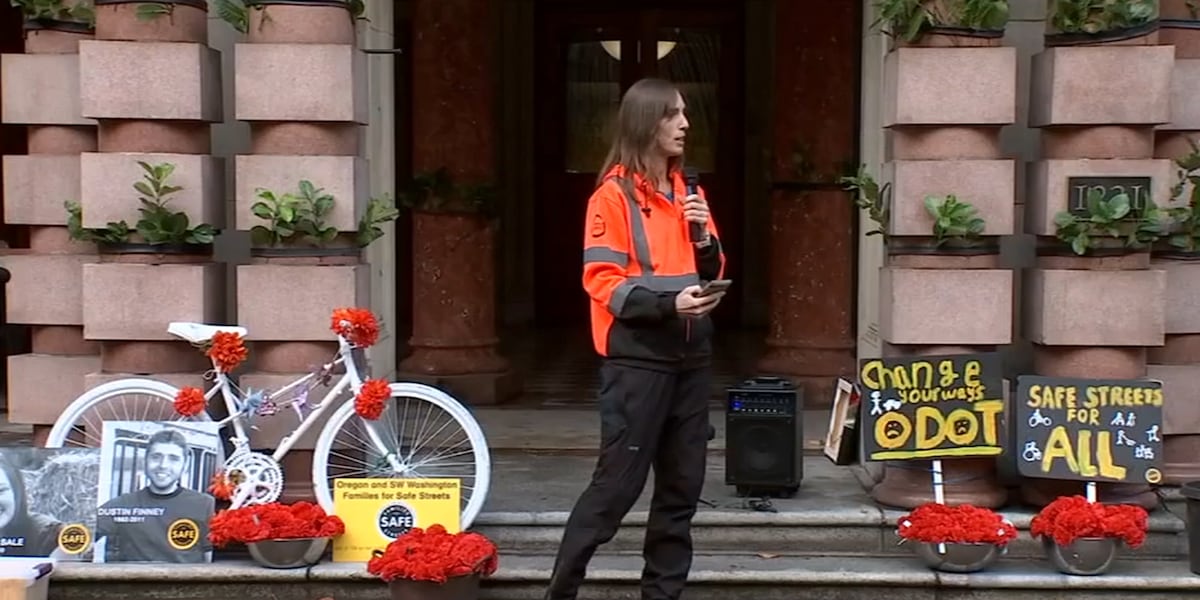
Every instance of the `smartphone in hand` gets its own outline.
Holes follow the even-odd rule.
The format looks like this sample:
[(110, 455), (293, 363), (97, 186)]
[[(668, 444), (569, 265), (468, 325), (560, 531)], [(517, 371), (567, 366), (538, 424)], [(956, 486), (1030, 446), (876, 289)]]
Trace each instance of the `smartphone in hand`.
[(708, 282), (702, 286), (701, 290), (697, 295), (697, 297), (705, 297), (710, 295), (728, 290), (732, 284), (732, 280), (722, 279)]

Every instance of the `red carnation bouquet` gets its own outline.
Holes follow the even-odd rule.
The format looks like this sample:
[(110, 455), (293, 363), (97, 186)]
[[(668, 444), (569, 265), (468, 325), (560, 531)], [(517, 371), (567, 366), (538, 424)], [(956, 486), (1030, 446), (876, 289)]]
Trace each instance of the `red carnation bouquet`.
[(394, 540), (382, 551), (376, 550), (367, 565), (368, 572), (387, 582), (402, 579), (433, 582), (441, 584), (452, 578), (477, 574), (485, 577), (494, 573), (498, 566), (498, 552), (496, 546), (482, 534), (465, 532), (454, 534), (449, 534), (443, 526), (435, 524), (426, 529), (414, 528)]
[(289, 505), (274, 502), (265, 504), (245, 506), (237, 509), (220, 511), (211, 518), (209, 526), (209, 539), (216, 547), (223, 547), (233, 543), (252, 543), (271, 540), (336, 537), (345, 532), (344, 522), (335, 515), (327, 515), (319, 505), (307, 502), (299, 502)]
[(928, 543), (978, 543), (1004, 546), (1018, 536), (1014, 526), (1001, 515), (989, 509), (966, 504), (955, 506), (933, 503), (927, 503), (916, 508), (909, 514), (898, 519), (898, 534), (902, 539)]
[(1033, 537), (1051, 538), (1060, 546), (1066, 546), (1081, 538), (1118, 538), (1130, 548), (1137, 548), (1144, 542), (1148, 528), (1148, 512), (1138, 505), (1109, 505), (1088, 501), (1083, 495), (1061, 496), (1046, 506), (1031, 520), (1030, 532)]

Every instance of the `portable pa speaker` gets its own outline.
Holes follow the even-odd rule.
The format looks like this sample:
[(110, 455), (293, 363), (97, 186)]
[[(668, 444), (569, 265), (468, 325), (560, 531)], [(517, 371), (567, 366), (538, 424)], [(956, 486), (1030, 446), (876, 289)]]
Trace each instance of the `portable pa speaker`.
[(798, 491), (803, 475), (803, 411), (802, 392), (786, 380), (774, 377), (756, 377), (728, 390), (726, 412), (726, 464), (725, 483), (736, 487), (738, 496), (779, 497), (791, 497)]

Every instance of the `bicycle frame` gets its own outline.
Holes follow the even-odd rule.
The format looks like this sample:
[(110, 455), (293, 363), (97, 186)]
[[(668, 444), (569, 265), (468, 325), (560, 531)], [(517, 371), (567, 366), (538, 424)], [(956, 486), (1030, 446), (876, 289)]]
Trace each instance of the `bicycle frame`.
[[(357, 393), (363, 383), (353, 356), (353, 347), (343, 336), (337, 335), (339, 346), (337, 357), (332, 361), (323, 365), (322, 371), (329, 371), (341, 364), (346, 371), (306, 417), (302, 418), (296, 429), (282, 438), (271, 456), (278, 463), (292, 448), (297, 440), (313, 426), (321, 416), (327, 412), (341, 394), (349, 388), (352, 393)], [(227, 424), (232, 425), (234, 434), (231, 438), (235, 455), (249, 449), (249, 438), (245, 422), (246, 416), (238, 407), (240, 398), (228, 376), (214, 365), (215, 385), (204, 395), (207, 403), (217, 394), (221, 394), (229, 416), (218, 423), (222, 428)], [(317, 373), (310, 373), (274, 391), (269, 396), (278, 396), (308, 383), (317, 377)], [(392, 453), (387, 451), (372, 423), (367, 423), (367, 435), (380, 452), (388, 455), (389, 462), (396, 463)]]

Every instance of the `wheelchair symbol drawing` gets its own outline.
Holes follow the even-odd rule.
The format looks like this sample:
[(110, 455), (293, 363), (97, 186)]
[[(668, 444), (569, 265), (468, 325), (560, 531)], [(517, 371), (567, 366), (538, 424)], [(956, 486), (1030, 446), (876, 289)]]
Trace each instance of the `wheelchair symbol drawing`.
[(1032, 427), (1044, 426), (1048, 427), (1052, 425), (1052, 420), (1041, 413), (1040, 408), (1035, 410), (1028, 420), (1029, 427), (1034, 428)]
[(1023, 459), (1027, 462), (1034, 462), (1042, 459), (1042, 452), (1037, 446), (1035, 441), (1027, 441), (1024, 447), (1022, 455)]

